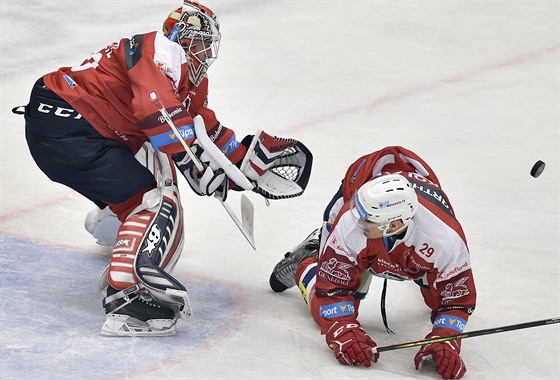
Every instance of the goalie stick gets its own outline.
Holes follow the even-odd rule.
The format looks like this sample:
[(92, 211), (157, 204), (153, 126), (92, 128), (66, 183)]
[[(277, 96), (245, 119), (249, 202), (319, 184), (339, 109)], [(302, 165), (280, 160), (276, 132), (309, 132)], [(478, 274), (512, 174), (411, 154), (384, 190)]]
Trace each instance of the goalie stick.
[(443, 342), (460, 339), (464, 339), (479, 336), (505, 332), (509, 331), (541, 326), (555, 324), (560, 322), (560, 317), (523, 323), (518, 324), (472, 331), (445, 337), (441, 337), (421, 340), (391, 345), (376, 347), (372, 349), (373, 353), (393, 350), (405, 348), (409, 348), (423, 345)]
[[(241, 202), (241, 212), (242, 216), (241, 221), (229, 206), (224, 201), (219, 200), (222, 205), (225, 209), (251, 246), (256, 250), (256, 246), (254, 241), (253, 224), (253, 206), (249, 199), (244, 195), (242, 195)], [(166, 109), (155, 91), (151, 91), (149, 95), (151, 101), (159, 111), (178, 139), (201, 174), (206, 169), (204, 165), (192, 150), (178, 130)]]

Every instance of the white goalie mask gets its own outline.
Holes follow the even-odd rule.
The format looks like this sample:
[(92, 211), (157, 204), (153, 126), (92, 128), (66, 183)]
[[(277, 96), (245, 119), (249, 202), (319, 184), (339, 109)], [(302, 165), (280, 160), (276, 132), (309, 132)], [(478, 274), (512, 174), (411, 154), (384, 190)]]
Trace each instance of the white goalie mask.
[[(416, 193), (408, 180), (402, 176), (397, 174), (390, 174), (375, 178), (361, 186), (355, 194), (351, 203), (351, 211), (355, 218), (360, 222), (371, 222), (376, 223), (385, 236), (389, 236), (401, 232), (408, 224), (415, 214), (418, 208), (418, 199)], [(387, 232), (393, 220), (401, 220), (404, 225), (400, 230), (390, 233)]]
[(189, 0), (184, 2), (182, 7), (177, 9), (169, 14), (163, 25), (163, 32), (170, 40), (176, 42), (182, 46), (187, 56), (187, 60), (189, 64), (189, 78), (197, 87), (206, 75), (208, 69), (213, 62), (217, 59), (221, 36), (219, 29), (219, 23), (215, 14), (208, 8), (193, 0)]

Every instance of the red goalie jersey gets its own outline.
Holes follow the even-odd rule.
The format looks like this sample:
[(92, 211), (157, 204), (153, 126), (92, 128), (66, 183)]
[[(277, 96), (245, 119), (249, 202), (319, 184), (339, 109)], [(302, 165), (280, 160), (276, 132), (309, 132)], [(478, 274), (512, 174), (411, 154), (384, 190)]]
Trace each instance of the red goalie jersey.
[[(421, 158), (409, 150), (396, 146), (386, 148), (360, 158), (350, 166), (342, 183), (342, 197), (345, 205), (330, 214), (334, 221), (319, 258), (315, 288), (315, 297), (311, 297), (311, 311), (324, 334), (335, 321), (357, 319), (359, 303), (367, 291), (372, 275), (393, 280), (413, 280), (419, 284), (425, 302), (432, 310), (432, 321), (435, 327), (449, 328), (462, 332), (469, 316), (475, 308), (476, 293), (467, 243), (461, 226), (455, 217), (453, 209), (434, 172)], [(397, 173), (407, 178), (418, 194), (419, 208), (405, 232), (399, 235), (377, 239), (366, 239), (350, 210), (350, 199), (363, 184), (382, 173)]]
[(93, 54), (79, 66), (62, 68), (57, 71), (44, 76), (44, 84), (71, 105), (105, 137), (123, 142), (129, 146), (133, 152), (137, 152), (144, 142), (149, 140), (154, 148), (168, 154), (180, 152), (183, 148), (149, 98), (149, 93), (155, 90), (173, 119), (180, 132), (190, 145), (194, 140), (193, 117), (200, 114), (203, 118), (210, 138), (235, 164), (242, 159), (246, 149), (236, 141), (233, 131), (221, 126), (213, 112), (207, 108), (208, 79), (204, 78), (198, 87), (189, 81), (189, 68), (184, 50), (178, 43), (169, 40), (158, 31), (122, 39)]

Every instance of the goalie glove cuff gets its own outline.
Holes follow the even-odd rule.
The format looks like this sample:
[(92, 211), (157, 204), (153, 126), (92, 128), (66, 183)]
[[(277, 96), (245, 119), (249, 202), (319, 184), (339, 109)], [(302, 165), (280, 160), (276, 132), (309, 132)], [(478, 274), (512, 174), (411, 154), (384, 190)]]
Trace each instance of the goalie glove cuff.
[(266, 173), (273, 164), (276, 158), (283, 154), (287, 150), (295, 146), (298, 140), (287, 138), (282, 138), (270, 135), (259, 129), (253, 138), (240, 167), (242, 173), (251, 180), (257, 180)]

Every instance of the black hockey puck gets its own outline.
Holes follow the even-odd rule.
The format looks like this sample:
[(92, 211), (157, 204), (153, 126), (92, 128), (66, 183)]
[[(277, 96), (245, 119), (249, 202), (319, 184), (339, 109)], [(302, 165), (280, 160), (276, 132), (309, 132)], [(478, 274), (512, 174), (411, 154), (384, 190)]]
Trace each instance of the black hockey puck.
[(530, 174), (535, 178), (539, 177), (543, 171), (545, 167), (545, 163), (543, 161), (539, 160), (534, 164), (534, 165), (531, 170)]

